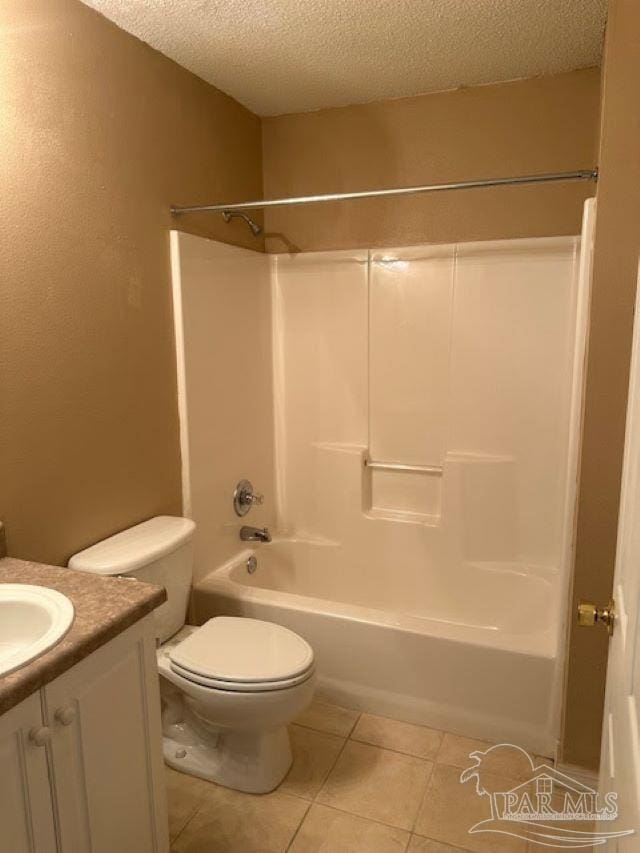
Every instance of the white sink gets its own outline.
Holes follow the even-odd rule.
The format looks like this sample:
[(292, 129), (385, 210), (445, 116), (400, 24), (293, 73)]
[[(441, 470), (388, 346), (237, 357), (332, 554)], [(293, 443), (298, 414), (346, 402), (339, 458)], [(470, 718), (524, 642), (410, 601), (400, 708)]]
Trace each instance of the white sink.
[(22, 584), (0, 584), (0, 677), (28, 663), (49, 649), (62, 639), (71, 626), (74, 616), (74, 609), (70, 600), (61, 593), (45, 587)]

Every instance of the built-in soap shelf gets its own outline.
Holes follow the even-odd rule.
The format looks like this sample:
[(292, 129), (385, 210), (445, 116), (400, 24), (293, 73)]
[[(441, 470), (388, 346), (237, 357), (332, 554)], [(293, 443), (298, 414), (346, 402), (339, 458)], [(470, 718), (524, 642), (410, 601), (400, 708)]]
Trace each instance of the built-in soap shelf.
[[(522, 519), (517, 482), (517, 467), (514, 455), (470, 450), (447, 450), (441, 464), (420, 464), (377, 457), (363, 444), (340, 442), (315, 442), (315, 446), (320, 453), (315, 470), (320, 482), (328, 484), (321, 492), (329, 500), (316, 509), (317, 527), (329, 539), (340, 540), (349, 517), (355, 523), (357, 513), (373, 521), (431, 527), (441, 527), (446, 516), (447, 525), (457, 530), (469, 554), (478, 558), (510, 560), (517, 551), (518, 532), (528, 519)], [(341, 495), (336, 499), (334, 489)]]
[(438, 526), (441, 520), (443, 466), (381, 460), (373, 459), (367, 450), (362, 454), (363, 474), (363, 508), (368, 518), (404, 523)]
[(366, 517), (373, 520), (393, 522), (399, 524), (410, 524), (431, 527), (439, 527), (441, 522), (441, 515), (430, 515), (406, 511), (371, 507), (364, 512)]
[(442, 476), (443, 470), (443, 466), (431, 465), (423, 465), (373, 460), (366, 454), (363, 459), (363, 464), (370, 469), (393, 471), (399, 471), (407, 473), (420, 473), (438, 476)]

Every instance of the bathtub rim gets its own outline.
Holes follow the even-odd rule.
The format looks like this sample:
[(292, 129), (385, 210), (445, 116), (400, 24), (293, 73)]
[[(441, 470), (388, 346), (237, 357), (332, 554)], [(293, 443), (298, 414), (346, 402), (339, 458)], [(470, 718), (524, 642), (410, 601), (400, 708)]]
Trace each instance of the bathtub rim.
[(248, 601), (268, 603), (289, 610), (317, 613), (363, 623), (372, 623), (382, 627), (397, 629), (413, 634), (435, 636), (446, 641), (465, 645), (471, 643), (480, 647), (508, 652), (519, 655), (540, 657), (555, 661), (559, 655), (558, 636), (552, 625), (545, 631), (530, 633), (512, 634), (498, 628), (492, 629), (407, 614), (397, 614), (377, 608), (372, 608), (361, 605), (334, 601), (298, 593), (242, 584), (231, 577), (231, 572), (256, 553), (254, 549), (244, 549), (232, 558), (209, 572), (194, 583), (194, 592), (226, 595)]

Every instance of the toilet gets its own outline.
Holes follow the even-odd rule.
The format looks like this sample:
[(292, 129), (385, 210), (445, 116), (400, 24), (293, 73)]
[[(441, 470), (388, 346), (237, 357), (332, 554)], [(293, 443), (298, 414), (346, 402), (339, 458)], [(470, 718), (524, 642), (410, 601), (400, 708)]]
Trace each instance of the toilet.
[(160, 515), (115, 535), (71, 557), (68, 566), (75, 570), (103, 575), (129, 576), (166, 587), (167, 601), (153, 613), (159, 646), (157, 654), (162, 704), (163, 745), (165, 762), (178, 770), (248, 793), (265, 793), (274, 789), (285, 776), (293, 759), (286, 725), (310, 704), (315, 689), (315, 667), (313, 650), (304, 639), (281, 625), (250, 618), (217, 616), (198, 627), (185, 624), (192, 579), (194, 522), (188, 519)]

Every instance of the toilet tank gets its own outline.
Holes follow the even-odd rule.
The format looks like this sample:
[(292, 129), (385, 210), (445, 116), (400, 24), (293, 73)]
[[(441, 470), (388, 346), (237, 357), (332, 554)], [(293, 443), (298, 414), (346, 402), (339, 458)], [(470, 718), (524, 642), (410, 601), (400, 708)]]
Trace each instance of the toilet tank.
[(163, 642), (177, 632), (185, 623), (192, 579), (193, 561), (193, 537), (195, 525), (192, 520), (178, 517), (158, 516), (114, 535), (74, 555), (67, 563), (70, 569), (106, 576), (131, 576), (141, 581), (163, 586), (167, 594), (167, 601), (154, 611), (157, 638)]

